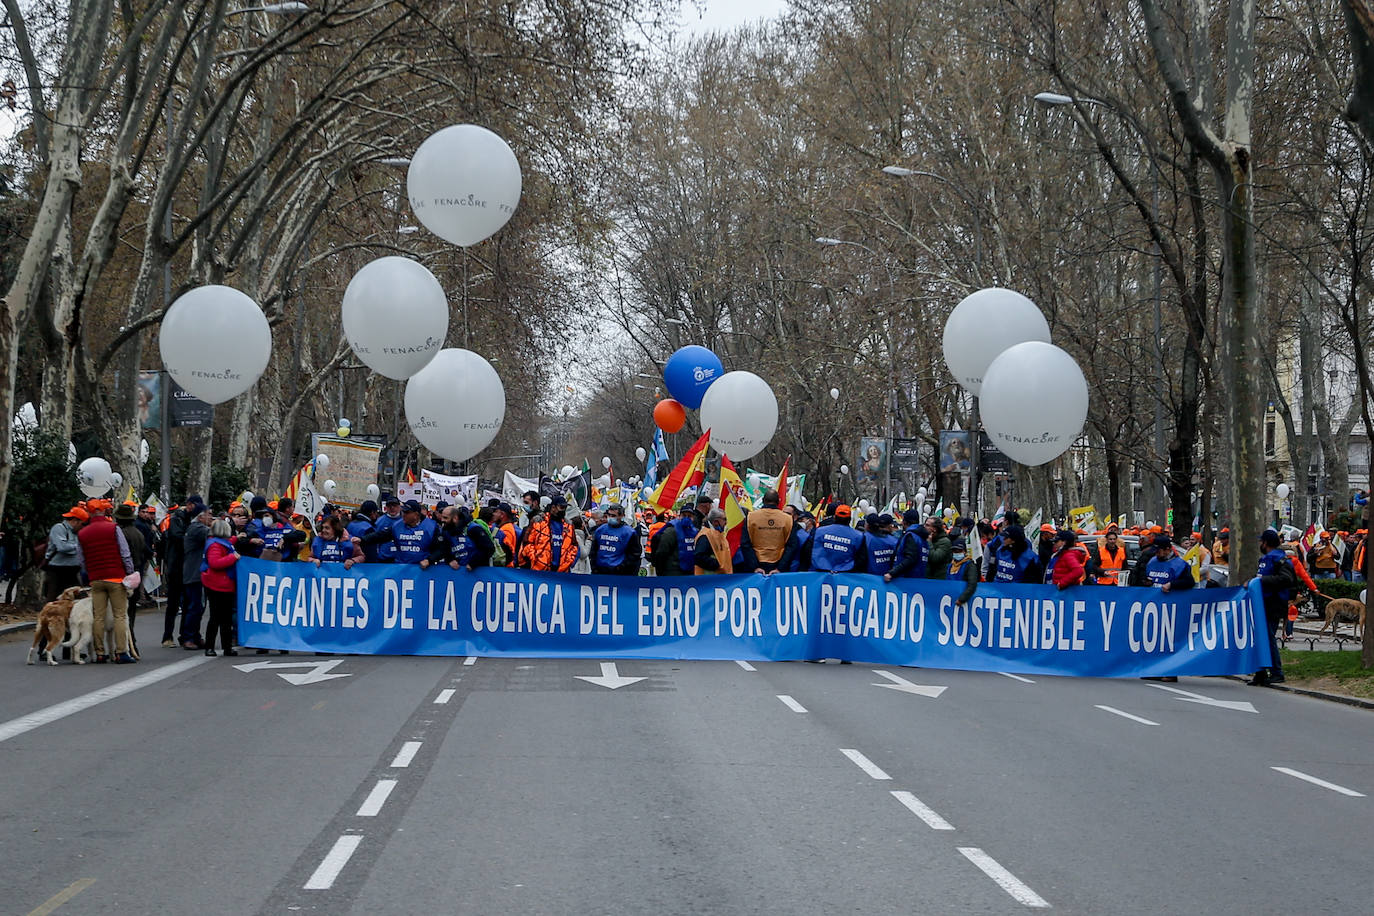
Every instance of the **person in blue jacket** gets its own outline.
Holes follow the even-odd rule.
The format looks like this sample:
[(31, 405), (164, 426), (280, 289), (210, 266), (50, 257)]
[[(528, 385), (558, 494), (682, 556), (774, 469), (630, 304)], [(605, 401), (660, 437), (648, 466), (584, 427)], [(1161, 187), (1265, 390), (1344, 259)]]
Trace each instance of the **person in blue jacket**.
[(636, 527), (625, 524), (623, 507), (613, 504), (606, 509), (606, 521), (592, 533), (590, 551), (591, 573), (596, 574), (638, 576), (642, 552), (640, 535)]
[[(346, 527), (349, 536), (361, 540), (376, 530), (376, 522), (380, 514), (377, 503), (372, 500), (365, 500)], [(363, 562), (374, 563), (379, 561), (377, 544), (363, 546), (364, 558)]]
[(1001, 536), (1001, 543), (997, 549), (993, 562), (993, 582), (1038, 584), (1043, 582), (1043, 569), (1039, 561), (1037, 552), (1033, 550), (1021, 525), (1007, 525)]
[(423, 517), (421, 504), (414, 500), (408, 500), (403, 504), (400, 522), (381, 528), (362, 539), (364, 546), (369, 542), (391, 545), (394, 557), (393, 562), (420, 566), (425, 569), (429, 564), (430, 549), (439, 529), (433, 520)]
[(1257, 572), (1264, 608), (1268, 638), (1273, 665), (1258, 671), (1248, 683), (1252, 686), (1267, 686), (1285, 681), (1276, 631), (1287, 622), (1288, 603), (1298, 586), (1297, 575), (1290, 558), (1281, 548), (1281, 539), (1277, 531), (1270, 528), (1260, 534), (1261, 548), (1264, 552), (1260, 559)]
[(891, 515), (872, 513), (866, 517), (865, 545), (867, 556), (867, 572), (872, 575), (885, 576), (891, 569), (895, 560), (899, 537), (893, 530), (894, 520)]
[(478, 567), (489, 566), (494, 552), (494, 545), (488, 531), (474, 519), (464, 506), (446, 506), (439, 515), (438, 531), (430, 547), (430, 555), (427, 562), (421, 562), (422, 568), (446, 562), (453, 570), (464, 569), (471, 571)]
[(1191, 565), (1179, 556), (1167, 534), (1157, 534), (1154, 539), (1155, 554), (1148, 560), (1146, 567), (1146, 580), (1151, 587), (1155, 587), (1166, 593), (1170, 591), (1192, 589), (1196, 584)]
[[(382, 500), (383, 514), (374, 520), (374, 530), (379, 533), (402, 521), (401, 500), (393, 494), (385, 493)], [(378, 562), (387, 563), (396, 563), (395, 544), (387, 538), (377, 541), (375, 548)], [(365, 554), (368, 548), (364, 545)]]
[(848, 505), (842, 504), (835, 508), (832, 523), (817, 528), (813, 535), (814, 544), (811, 553), (811, 570), (819, 572), (866, 572), (868, 558), (863, 534), (850, 526), (852, 511)]
[(904, 529), (897, 543), (891, 567), (884, 577), (884, 581), (889, 582), (897, 578), (926, 578), (930, 547), (928, 540), (928, 532), (923, 524), (920, 511), (916, 509), (908, 509), (903, 514)]

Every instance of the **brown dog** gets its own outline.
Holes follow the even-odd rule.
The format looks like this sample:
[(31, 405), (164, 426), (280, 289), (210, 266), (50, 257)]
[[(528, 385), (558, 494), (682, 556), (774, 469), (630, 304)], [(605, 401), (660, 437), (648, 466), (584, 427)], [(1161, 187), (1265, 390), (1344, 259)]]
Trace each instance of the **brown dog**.
[(1329, 600), (1325, 608), (1325, 623), (1319, 631), (1319, 635), (1330, 628), (1333, 636), (1337, 635), (1337, 629), (1340, 622), (1351, 622), (1354, 636), (1358, 638), (1365, 628), (1366, 608), (1364, 603), (1355, 599), (1341, 598)]
[(55, 666), (59, 663), (53, 658), (53, 649), (59, 646), (66, 634), (68, 622), (73, 606), (77, 600), (84, 596), (87, 590), (79, 587), (72, 587), (63, 591), (56, 600), (48, 603), (41, 610), (36, 623), (34, 639), (29, 651), (26, 664), (34, 665), (34, 655), (39, 649), (39, 645), (46, 640), (46, 644), (40, 654), (46, 658), (47, 664)]

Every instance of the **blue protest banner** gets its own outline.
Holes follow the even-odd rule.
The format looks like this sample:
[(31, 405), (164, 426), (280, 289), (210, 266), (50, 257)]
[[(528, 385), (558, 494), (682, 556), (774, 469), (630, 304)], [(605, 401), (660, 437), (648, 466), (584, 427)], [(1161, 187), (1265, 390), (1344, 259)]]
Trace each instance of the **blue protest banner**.
[(652, 578), (547, 574), (500, 568), (472, 572), (407, 566), (277, 563), (245, 558), (236, 563), (239, 640), (249, 647), (364, 654), (616, 658), (730, 659), (768, 661), (838, 658), (867, 663), (1052, 675), (1124, 677), (1250, 673), (1270, 663), (1259, 588), (1199, 589), (1168, 594), (1152, 589), (1082, 586), (1061, 591), (1049, 586), (982, 584), (966, 606), (954, 605), (963, 583), (902, 579), (886, 585), (878, 576), (812, 573)]

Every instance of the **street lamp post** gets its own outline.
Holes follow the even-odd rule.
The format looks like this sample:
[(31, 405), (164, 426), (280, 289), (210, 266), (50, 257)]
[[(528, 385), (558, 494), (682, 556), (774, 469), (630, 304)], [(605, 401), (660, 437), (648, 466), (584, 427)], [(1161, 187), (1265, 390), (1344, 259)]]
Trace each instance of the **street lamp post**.
[[(1164, 427), (1162, 396), (1166, 382), (1163, 357), (1161, 291), (1162, 285), (1162, 252), (1156, 234), (1152, 232), (1154, 254), (1153, 277), (1153, 346), (1155, 353), (1157, 391), (1154, 401), (1154, 442), (1157, 455), (1163, 457), (1165, 450)], [(1141, 158), (1150, 164), (1152, 182), (1151, 199), (1151, 222), (1157, 226), (1159, 213), (1159, 166), (1145, 148), (1148, 144), (1133, 121), (1123, 116), (1112, 106), (1098, 99), (1081, 96), (1077, 97), (1051, 92), (1042, 92), (1034, 95), (1034, 102), (1045, 108), (1060, 107), (1080, 103), (1104, 108), (1115, 114), (1135, 132), (1142, 145), (1137, 151)], [(1154, 503), (1159, 510), (1155, 522), (1160, 525), (1167, 514), (1167, 486), (1161, 503)], [(1161, 497), (1160, 491), (1156, 488), (1156, 501)]]

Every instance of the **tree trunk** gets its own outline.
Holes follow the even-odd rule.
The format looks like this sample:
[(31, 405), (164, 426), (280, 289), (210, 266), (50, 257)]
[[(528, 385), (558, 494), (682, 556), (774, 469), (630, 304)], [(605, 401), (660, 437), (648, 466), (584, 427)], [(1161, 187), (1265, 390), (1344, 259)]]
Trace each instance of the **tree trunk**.
[(1247, 149), (1237, 146), (1232, 152), (1232, 169), (1220, 182), (1223, 201), (1229, 202), (1224, 214), (1223, 233), (1224, 262), (1222, 303), (1225, 321), (1226, 361), (1230, 395), (1227, 417), (1232, 430), (1231, 475), (1233, 570), (1247, 579), (1257, 567), (1260, 555), (1258, 535), (1264, 528), (1265, 483), (1263, 445), (1263, 414), (1260, 393), (1266, 389), (1259, 376), (1262, 354), (1259, 317), (1256, 300), (1253, 201)]

